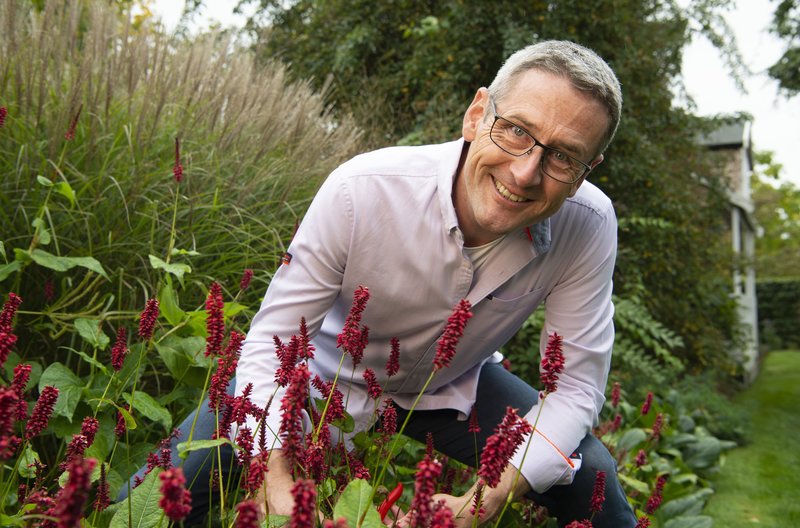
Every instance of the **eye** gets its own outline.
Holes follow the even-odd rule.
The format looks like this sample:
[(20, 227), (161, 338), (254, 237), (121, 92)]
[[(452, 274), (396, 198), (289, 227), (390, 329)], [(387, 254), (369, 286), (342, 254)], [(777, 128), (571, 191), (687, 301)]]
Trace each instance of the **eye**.
[(550, 153), (552, 157), (556, 160), (560, 162), (568, 162), (570, 161), (569, 157), (565, 154), (561, 152), (556, 150), (552, 150)]
[(523, 137), (527, 135), (525, 131), (521, 128), (518, 126), (514, 125), (511, 129), (512, 133), (517, 137)]

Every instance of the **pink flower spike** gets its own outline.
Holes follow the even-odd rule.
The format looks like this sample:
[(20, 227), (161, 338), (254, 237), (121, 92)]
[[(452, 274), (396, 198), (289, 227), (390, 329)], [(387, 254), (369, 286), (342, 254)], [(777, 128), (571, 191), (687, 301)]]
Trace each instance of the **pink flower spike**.
[(165, 470), (159, 476), (161, 483), (161, 498), (158, 505), (163, 509), (166, 516), (173, 522), (179, 522), (184, 520), (191, 511), (191, 493), (184, 487), (186, 482), (182, 468), (178, 467)]
[(78, 121), (82, 111), (82, 103), (78, 109), (78, 110), (71, 121), (70, 125), (65, 135), (65, 139), (68, 141), (74, 140)]
[(258, 518), (259, 512), (259, 505), (253, 500), (245, 500), (236, 505), (237, 516), (235, 524), (235, 528), (257, 528), (261, 525)]
[(648, 393), (642, 405), (641, 410), (641, 415), (646, 415), (648, 414), (652, 404), (654, 396), (652, 392), (648, 392)]
[(456, 352), (456, 347), (462, 336), (468, 320), (472, 317), (471, 306), (470, 302), (463, 298), (455, 307), (447, 322), (445, 329), (442, 335), (439, 339), (436, 354), (434, 358), (433, 365), (434, 370), (437, 371), (449, 365)]
[(614, 409), (619, 405), (621, 393), (621, 386), (619, 382), (615, 382), (612, 389), (611, 398), (611, 404)]
[(145, 307), (140, 317), (138, 331), (138, 336), (144, 341), (149, 341), (152, 336), (159, 313), (159, 300), (152, 298), (147, 300)]
[(173, 168), (173, 175), (175, 179), (176, 183), (181, 183), (183, 179), (183, 167), (181, 163), (180, 148), (180, 142), (178, 136), (175, 139), (175, 160)]
[(8, 299), (4, 304), (2, 311), (0, 314), (0, 331), (11, 332), (13, 325), (13, 321), (18, 308), (22, 304), (22, 299), (16, 294), (11, 291), (8, 295)]
[(399, 359), (400, 345), (398, 337), (392, 337), (390, 343), (391, 348), (390, 351), (390, 356), (387, 362), (386, 367), (386, 373), (388, 377), (393, 376), (399, 372), (400, 365), (399, 364)]
[(0, 106), (0, 128), (1, 128), (5, 125), (5, 121), (7, 117), (8, 113), (7, 108), (4, 106)]
[(27, 403), (24, 399), (24, 394), (30, 377), (31, 369), (31, 365), (27, 364), (18, 364), (14, 370), (14, 376), (11, 385), (8, 387), (18, 395), (18, 405), (17, 420), (25, 420), (27, 417)]
[(655, 488), (649, 498), (645, 509), (646, 513), (652, 515), (660, 505), (663, 499), (663, 489), (668, 478), (668, 474), (663, 474), (658, 476), (656, 481)]
[(307, 366), (302, 362), (295, 369), (285, 394), (281, 402), (281, 421), (279, 431), (285, 456), (290, 463), (290, 467), (294, 468), (297, 461), (301, 459), (302, 442), (303, 436), (302, 427), (303, 411), (308, 392), (308, 384), (310, 376)]
[(0, 461), (10, 458), (15, 452), (21, 441), (18, 437), (14, 435), (14, 426), (17, 416), (19, 404), (25, 402), (20, 400), (15, 390), (10, 388), (0, 387)]
[(432, 498), (436, 490), (436, 484), (442, 469), (441, 464), (437, 461), (426, 455), (417, 465), (417, 472), (415, 478), (415, 483), (414, 496), (409, 509), (411, 516), (410, 527), (424, 527), (429, 525), (433, 513)]
[(122, 369), (125, 359), (128, 353), (127, 338), (127, 330), (123, 327), (119, 327), (117, 331), (115, 343), (112, 348), (111, 355), (111, 364), (113, 369), (118, 372)]
[(93, 506), (96, 511), (103, 511), (110, 505), (109, 484), (107, 480), (106, 467), (105, 463), (101, 463), (100, 470), (100, 474), (95, 502)]
[(564, 366), (564, 357), (562, 352), (563, 338), (554, 332), (549, 338), (541, 364), (540, 371), (542, 372), (540, 377), (547, 394), (557, 391), (557, 382), (559, 378), (559, 374), (563, 372)]
[(299, 334), (297, 338), (298, 346), (298, 355), (301, 360), (309, 360), (314, 359), (314, 355), (315, 347), (311, 344), (305, 317), (301, 317), (299, 328)]
[(641, 516), (637, 521), (635, 528), (648, 528), (651, 526), (651, 522), (649, 518), (645, 516)]
[(225, 332), (223, 311), (224, 307), (224, 303), (221, 286), (216, 282), (212, 282), (209, 288), (208, 294), (205, 303), (205, 310), (207, 315), (206, 324), (207, 335), (206, 340), (206, 348), (205, 355), (215, 357), (220, 353)]
[(647, 463), (647, 456), (646, 452), (642, 449), (640, 449), (635, 459), (635, 465), (637, 468), (641, 467)]
[(452, 511), (443, 500), (438, 500), (434, 506), (434, 511), (431, 523), (431, 527), (442, 528), (455, 528), (454, 519), (454, 515)]
[(508, 407), (503, 420), (495, 429), (494, 433), (489, 437), (481, 454), (478, 475), (487, 485), (493, 488), (499, 484), (501, 475), (511, 458), (525, 438), (533, 429), (528, 421), (518, 416), (515, 409)]
[(468, 432), (473, 433), (479, 433), (481, 430), (480, 426), (478, 422), (476, 408), (477, 402), (472, 407), (469, 419)]
[(316, 490), (315, 483), (311, 480), (300, 479), (296, 481), (291, 491), (295, 503), (290, 520), (290, 528), (306, 528), (315, 526), (316, 522)]
[(366, 341), (363, 334), (367, 331), (361, 328), (361, 323), (362, 315), (370, 296), (368, 288), (360, 285), (355, 291), (352, 305), (349, 313), (345, 320), (342, 331), (337, 337), (337, 348), (341, 348), (351, 355), (354, 367), (358, 365), (362, 359)]
[(31, 417), (26, 426), (26, 439), (29, 440), (42, 432), (47, 426), (51, 416), (58, 397), (59, 391), (55, 386), (46, 386), (42, 391), (32, 412)]
[(363, 376), (367, 384), (367, 390), (370, 398), (377, 400), (382, 396), (383, 391), (378, 381), (374, 371), (368, 368), (364, 372)]
[(596, 513), (601, 512), (605, 501), (605, 496), (606, 474), (604, 471), (597, 471), (590, 506), (590, 511)]
[(91, 475), (96, 463), (93, 459), (85, 459), (78, 457), (68, 465), (67, 470), (69, 474), (67, 482), (55, 497), (54, 506), (46, 513), (58, 520), (56, 527), (61, 528), (76, 527), (81, 525), (84, 507), (88, 498), (91, 487)]
[(249, 288), (249, 286), (254, 274), (254, 270), (248, 268), (244, 270), (239, 285), (239, 289), (243, 291)]
[(654, 423), (652, 427), (652, 438), (654, 441), (659, 439), (660, 437), (663, 426), (664, 417), (662, 413), (657, 413)]

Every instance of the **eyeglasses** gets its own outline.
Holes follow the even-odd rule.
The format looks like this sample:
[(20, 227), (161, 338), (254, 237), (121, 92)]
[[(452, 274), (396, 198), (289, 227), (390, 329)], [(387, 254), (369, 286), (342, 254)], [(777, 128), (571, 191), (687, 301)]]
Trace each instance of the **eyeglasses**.
[(591, 166), (569, 155), (541, 143), (523, 128), (515, 123), (497, 114), (494, 102), (490, 98), (494, 119), (490, 132), (490, 138), (494, 144), (507, 153), (519, 157), (531, 153), (534, 147), (539, 146), (544, 150), (541, 159), (541, 170), (550, 177), (562, 183), (571, 184), (577, 182), (580, 178), (591, 170)]

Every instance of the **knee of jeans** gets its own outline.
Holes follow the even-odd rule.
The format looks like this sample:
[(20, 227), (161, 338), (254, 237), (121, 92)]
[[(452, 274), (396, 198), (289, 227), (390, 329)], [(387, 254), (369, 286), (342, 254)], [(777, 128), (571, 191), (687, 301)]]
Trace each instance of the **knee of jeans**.
[(617, 465), (614, 458), (602, 442), (593, 436), (589, 435), (581, 442), (578, 450), (582, 458), (582, 467), (590, 468), (593, 473), (597, 471), (603, 471), (607, 473), (616, 473)]

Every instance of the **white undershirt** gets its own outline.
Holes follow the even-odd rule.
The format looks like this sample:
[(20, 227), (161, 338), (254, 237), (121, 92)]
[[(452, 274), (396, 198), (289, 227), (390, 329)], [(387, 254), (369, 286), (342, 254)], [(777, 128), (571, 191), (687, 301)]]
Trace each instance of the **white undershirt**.
[(472, 262), (474, 270), (476, 271), (481, 268), (491, 251), (504, 239), (506, 235), (503, 235), (488, 243), (477, 247), (464, 247), (465, 254)]

